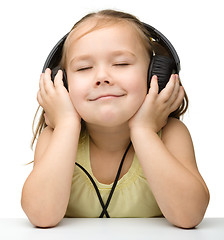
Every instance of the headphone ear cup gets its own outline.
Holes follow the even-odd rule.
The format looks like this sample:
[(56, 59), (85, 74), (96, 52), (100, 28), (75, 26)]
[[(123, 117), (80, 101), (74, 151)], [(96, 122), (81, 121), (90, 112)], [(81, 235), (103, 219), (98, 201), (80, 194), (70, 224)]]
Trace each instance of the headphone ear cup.
[(159, 92), (165, 87), (168, 82), (170, 78), (171, 74), (176, 72), (175, 69), (175, 64), (173, 60), (169, 57), (160, 55), (157, 55), (153, 56), (148, 70), (148, 74), (147, 85), (149, 91), (152, 76), (155, 75), (156, 75), (158, 79), (159, 91)]
[(66, 89), (68, 90), (67, 75), (65, 70), (60, 68), (58, 65), (57, 67), (53, 68), (51, 72), (51, 79), (54, 83), (54, 79), (58, 71), (58, 70), (62, 70), (63, 72), (63, 82)]

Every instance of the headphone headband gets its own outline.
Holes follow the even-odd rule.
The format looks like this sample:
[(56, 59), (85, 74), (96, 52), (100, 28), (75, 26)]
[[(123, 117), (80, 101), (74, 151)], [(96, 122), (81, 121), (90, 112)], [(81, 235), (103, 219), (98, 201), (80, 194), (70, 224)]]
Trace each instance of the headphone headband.
[(153, 39), (162, 46), (164, 47), (169, 54), (173, 59), (175, 63), (176, 67), (176, 71), (178, 74), (181, 68), (180, 65), (180, 60), (178, 55), (175, 49), (169, 40), (159, 31), (155, 28), (151, 26), (148, 24), (142, 22), (143, 24), (150, 33)]
[[(151, 26), (147, 24), (142, 22), (146, 29), (148, 30), (152, 37), (154, 41), (155, 41), (160, 45), (165, 48), (168, 54), (172, 57), (175, 64), (176, 72), (179, 73), (180, 69), (180, 61), (177, 53), (175, 49), (168, 39), (160, 32), (158, 30)], [(44, 72), (46, 68), (50, 68), (51, 69), (57, 66), (58, 66), (62, 56), (62, 51), (64, 43), (69, 33), (68, 33), (63, 37), (61, 38), (53, 48), (49, 54), (47, 58), (43, 67), (42, 72)]]
[(63, 37), (61, 38), (53, 48), (49, 54), (47, 58), (43, 67), (42, 72), (45, 72), (46, 68), (48, 68), (52, 69), (58, 65), (61, 59), (62, 55), (62, 51), (64, 43), (69, 33), (68, 33)]

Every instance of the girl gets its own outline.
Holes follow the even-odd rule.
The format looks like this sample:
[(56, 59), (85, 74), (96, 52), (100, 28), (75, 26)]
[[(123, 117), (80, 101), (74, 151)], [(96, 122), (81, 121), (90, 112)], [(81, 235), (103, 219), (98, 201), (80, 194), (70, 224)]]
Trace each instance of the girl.
[(63, 217), (152, 217), (163, 216), (174, 225), (184, 228), (191, 228), (199, 224), (203, 218), (209, 201), (209, 192), (197, 168), (192, 141), (186, 126), (178, 118), (187, 110), (187, 98), (177, 74), (172, 74), (166, 87), (159, 93), (157, 75), (152, 77), (149, 92), (147, 88), (147, 75), (153, 48), (140, 21), (130, 14), (110, 10), (106, 10), (87, 15), (74, 26), (65, 41), (60, 66), (67, 72), (68, 92), (62, 83), (63, 74), (60, 69), (52, 82), (50, 68), (41, 74), (37, 99), (40, 105), (44, 109), (34, 139), (40, 134), (36, 145), (33, 170), (24, 184), (21, 201), (23, 209), (32, 223), (40, 227), (51, 227), (57, 225)]

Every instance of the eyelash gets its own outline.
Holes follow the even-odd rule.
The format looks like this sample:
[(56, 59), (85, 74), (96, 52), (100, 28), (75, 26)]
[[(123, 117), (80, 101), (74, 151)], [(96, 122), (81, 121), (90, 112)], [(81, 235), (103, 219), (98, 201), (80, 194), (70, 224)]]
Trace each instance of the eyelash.
[[(120, 64), (115, 64), (112, 66), (127, 66), (131, 64), (126, 63), (118, 63)], [(81, 68), (76, 71), (83, 71), (91, 69), (93, 67), (83, 67), (85, 68)]]
[(125, 63), (120, 63), (118, 64), (114, 64), (114, 66), (126, 66), (131, 64)]
[(76, 71), (82, 71), (87, 70), (93, 68), (91, 67), (83, 67), (85, 68), (81, 68)]

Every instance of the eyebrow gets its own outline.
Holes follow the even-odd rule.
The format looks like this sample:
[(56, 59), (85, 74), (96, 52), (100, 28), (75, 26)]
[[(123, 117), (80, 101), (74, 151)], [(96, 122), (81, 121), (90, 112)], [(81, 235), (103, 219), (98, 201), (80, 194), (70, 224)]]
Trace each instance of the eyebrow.
[[(115, 51), (114, 51), (110, 53), (113, 56), (111, 57), (115, 57), (125, 55), (129, 55), (133, 57), (137, 57), (136, 56), (133, 52), (126, 50), (117, 50)], [(76, 56), (73, 58), (72, 59), (70, 62), (70, 64), (74, 61), (80, 61), (87, 60), (91, 58), (91, 55), (89, 54), (83, 54), (85, 55)]]

